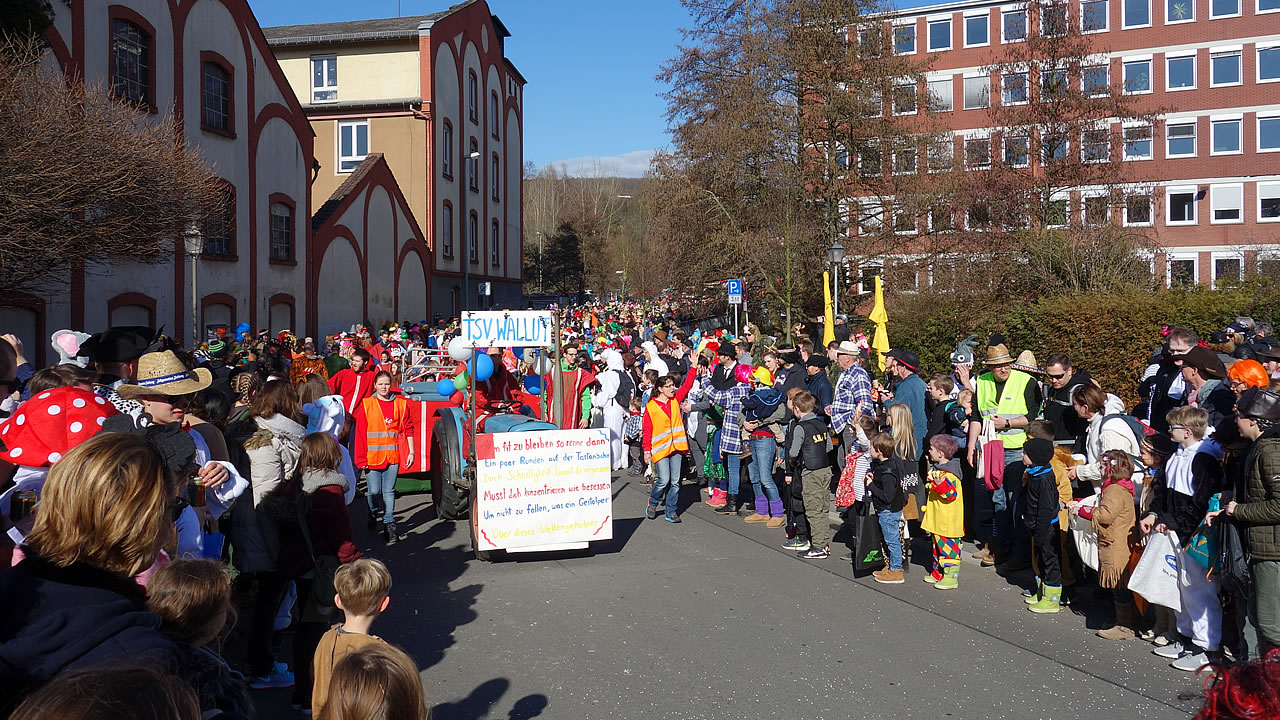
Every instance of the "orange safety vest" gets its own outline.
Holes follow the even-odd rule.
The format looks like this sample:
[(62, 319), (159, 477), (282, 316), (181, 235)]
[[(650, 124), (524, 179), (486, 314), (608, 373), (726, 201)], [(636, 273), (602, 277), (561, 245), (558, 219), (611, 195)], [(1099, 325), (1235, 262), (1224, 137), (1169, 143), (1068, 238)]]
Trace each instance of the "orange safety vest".
[(673, 398), (669, 404), (670, 410), (668, 414), (656, 400), (650, 400), (646, 407), (652, 431), (650, 446), (651, 459), (657, 461), (675, 453), (689, 450), (679, 403)]
[(362, 401), (366, 422), (366, 460), (370, 468), (399, 463), (399, 438), (408, 410), (407, 400), (402, 396), (394, 396), (393, 401), (393, 416), (389, 419), (384, 417), (380, 403), (376, 396), (371, 396)]

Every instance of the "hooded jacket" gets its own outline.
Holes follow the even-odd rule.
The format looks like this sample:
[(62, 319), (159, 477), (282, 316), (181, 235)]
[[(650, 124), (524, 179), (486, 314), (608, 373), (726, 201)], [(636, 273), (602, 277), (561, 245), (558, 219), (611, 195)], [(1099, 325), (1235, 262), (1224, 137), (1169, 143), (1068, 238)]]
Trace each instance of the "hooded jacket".
[(300, 454), (300, 445), (306, 433), (304, 427), (286, 417), (275, 415), (269, 418), (254, 418), (259, 430), (243, 442), (250, 464), (251, 492), (241, 499), (232, 510), (231, 537), (235, 551), (233, 557), (236, 568), (242, 572), (262, 572), (275, 570), (280, 550), (280, 540), (277, 524), (260, 509), (266, 496), (279, 488), (295, 473)]
[[(347, 480), (341, 473), (331, 470), (310, 469), (301, 474), (299, 490), (311, 501), (306, 517), (315, 555), (334, 555), (345, 565), (361, 557), (354, 543), (349, 512), (343, 497), (348, 488)], [(299, 577), (312, 568), (313, 563), (299, 528), (286, 526), (281, 530), (281, 550), (278, 569), (286, 577)]]
[(1243, 481), (1245, 485), (1244, 497), (1238, 497), (1233, 516), (1242, 529), (1246, 531), (1252, 561), (1280, 561), (1280, 427), (1266, 432), (1252, 446), (1245, 460)]

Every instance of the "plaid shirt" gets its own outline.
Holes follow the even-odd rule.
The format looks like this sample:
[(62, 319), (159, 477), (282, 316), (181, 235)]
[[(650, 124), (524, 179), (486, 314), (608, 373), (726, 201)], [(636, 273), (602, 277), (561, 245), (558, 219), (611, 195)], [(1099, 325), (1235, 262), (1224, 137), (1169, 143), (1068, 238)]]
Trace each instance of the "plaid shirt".
[(852, 423), (857, 410), (860, 406), (864, 413), (870, 412), (872, 405), (872, 386), (869, 374), (861, 366), (854, 364), (840, 375), (835, 388), (832, 403), (831, 421), (834, 432), (841, 432)]
[(722, 407), (724, 416), (720, 439), (722, 452), (727, 456), (740, 454), (743, 450), (742, 429), (739, 422), (743, 401), (752, 394), (751, 385), (744, 383), (738, 383), (726, 390), (718, 390), (712, 386), (708, 386), (708, 396), (713, 403)]
[(629, 415), (624, 419), (623, 430), (623, 437), (625, 441), (630, 442), (638, 441), (643, 433), (643, 413), (634, 413)]

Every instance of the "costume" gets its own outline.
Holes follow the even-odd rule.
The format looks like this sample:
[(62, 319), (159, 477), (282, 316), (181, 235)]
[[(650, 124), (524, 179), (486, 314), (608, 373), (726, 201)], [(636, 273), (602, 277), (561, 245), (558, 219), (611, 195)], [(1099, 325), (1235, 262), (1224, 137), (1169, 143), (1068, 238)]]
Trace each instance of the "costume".
[(625, 372), (622, 357), (616, 350), (606, 349), (601, 353), (608, 369), (597, 377), (599, 388), (593, 398), (593, 407), (601, 409), (601, 413), (598, 426), (606, 428), (610, 434), (612, 467), (615, 471), (626, 467), (626, 454), (623, 449), (622, 438), (623, 424), (629, 411), (628, 407), (619, 402), (619, 389), (624, 379)]
[[(596, 380), (593, 374), (585, 370), (567, 367), (562, 361), (559, 371), (563, 382), (563, 397), (552, 397), (549, 409), (552, 415), (552, 421), (562, 429), (578, 429), (581, 419), (589, 417), (592, 404), (589, 388)], [(544, 388), (553, 388), (551, 375), (544, 378)]]
[(373, 385), (376, 372), (368, 368), (360, 373), (348, 368), (340, 371), (329, 379), (329, 386), (334, 393), (343, 396), (343, 407), (349, 415), (353, 415), (361, 402), (365, 399), (373, 395)]
[(948, 589), (955, 586), (954, 579), (958, 574), (961, 560), (960, 543), (964, 533), (964, 504), (959, 491), (962, 468), (958, 458), (954, 458), (935, 466), (928, 471), (928, 494), (924, 517), (921, 523), (921, 529), (933, 535), (933, 550), (934, 564), (931, 575), (936, 580), (949, 580), (939, 589)]

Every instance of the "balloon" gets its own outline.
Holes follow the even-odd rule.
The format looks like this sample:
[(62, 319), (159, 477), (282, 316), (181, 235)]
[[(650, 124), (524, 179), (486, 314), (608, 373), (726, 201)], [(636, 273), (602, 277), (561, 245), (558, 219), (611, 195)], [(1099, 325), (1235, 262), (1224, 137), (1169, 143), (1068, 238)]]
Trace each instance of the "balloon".
[(438, 394), (446, 398), (450, 397), (457, 389), (454, 384), (454, 381), (450, 379), (443, 379), (438, 382), (437, 389)]
[(551, 372), (553, 368), (553, 364), (551, 359), (545, 355), (541, 355), (534, 361), (534, 372), (539, 375), (545, 375)]
[(468, 364), (468, 368), (474, 375), (478, 382), (483, 382), (488, 380), (492, 375), (494, 371), (494, 364), (492, 358), (487, 354), (477, 354)]
[(533, 395), (540, 395), (542, 391), (542, 382), (540, 377), (536, 375), (526, 375), (523, 382), (526, 392)]
[(735, 367), (735, 379), (740, 383), (746, 383), (750, 382), (754, 367), (740, 363)]
[(472, 350), (464, 345), (460, 339), (456, 338), (449, 343), (447, 351), (450, 357), (454, 360), (461, 362), (465, 362), (471, 358), (472, 354)]
[(466, 373), (461, 373), (453, 379), (452, 383), (454, 388), (459, 391), (465, 390), (469, 386), (469, 381)]

